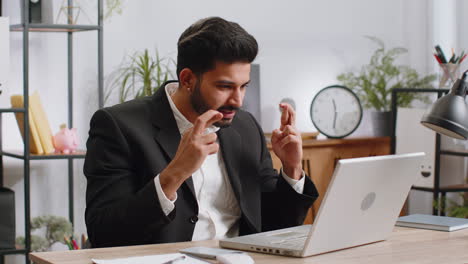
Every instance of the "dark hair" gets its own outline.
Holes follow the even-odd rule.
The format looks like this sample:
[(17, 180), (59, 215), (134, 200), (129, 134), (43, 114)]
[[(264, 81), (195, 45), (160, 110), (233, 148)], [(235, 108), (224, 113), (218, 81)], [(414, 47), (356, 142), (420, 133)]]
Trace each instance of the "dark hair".
[(182, 33), (178, 41), (177, 70), (178, 77), (182, 69), (187, 68), (191, 69), (195, 74), (200, 75), (214, 68), (216, 61), (221, 61), (226, 63), (243, 62), (251, 63), (255, 58), (258, 52), (258, 44), (254, 37), (245, 31), (241, 26), (236, 23), (227, 21), (219, 17), (209, 17), (198, 21), (193, 24)]

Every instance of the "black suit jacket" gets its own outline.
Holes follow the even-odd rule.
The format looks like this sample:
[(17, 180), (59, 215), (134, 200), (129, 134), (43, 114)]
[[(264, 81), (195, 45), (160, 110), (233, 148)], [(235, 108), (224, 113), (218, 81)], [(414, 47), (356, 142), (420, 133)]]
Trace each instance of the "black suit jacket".
[[(89, 237), (93, 247), (99, 247), (187, 241), (191, 240), (198, 213), (198, 207), (192, 179), (188, 178), (177, 191), (178, 198), (175, 203), (175, 208), (167, 217), (162, 211), (155, 188), (154, 177), (162, 171), (175, 155), (180, 139), (180, 135), (163, 86), (153, 96), (135, 100), (97, 111), (91, 120), (84, 171), (87, 178), (86, 205), (85, 218)], [(229, 179), (241, 210), (240, 231), (241, 235), (298, 225), (302, 223), (309, 207), (318, 196), (315, 186), (307, 176), (303, 194), (298, 194), (273, 168), (262, 130), (250, 113), (239, 111), (233, 121), (231, 127), (218, 130), (218, 136)]]

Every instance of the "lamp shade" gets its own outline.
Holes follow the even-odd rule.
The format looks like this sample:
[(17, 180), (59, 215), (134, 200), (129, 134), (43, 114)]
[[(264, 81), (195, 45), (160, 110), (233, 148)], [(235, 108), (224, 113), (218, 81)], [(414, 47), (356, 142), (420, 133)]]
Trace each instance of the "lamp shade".
[(462, 79), (458, 79), (452, 88), (449, 94), (446, 95), (437, 100), (428, 110), (421, 120), (421, 124), (433, 130), (438, 133), (451, 137), (464, 140), (468, 139), (468, 107), (465, 98), (467, 90), (465, 79), (466, 75), (465, 73)]

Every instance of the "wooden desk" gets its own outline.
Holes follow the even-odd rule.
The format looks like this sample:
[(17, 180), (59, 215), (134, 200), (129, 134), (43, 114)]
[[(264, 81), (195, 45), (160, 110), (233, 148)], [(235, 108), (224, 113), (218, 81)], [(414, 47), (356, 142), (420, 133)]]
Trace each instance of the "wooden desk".
[[(390, 154), (391, 149), (390, 145), (391, 141), (389, 137), (375, 137), (371, 138), (359, 138), (337, 139), (313, 140), (303, 140), (303, 170), (311, 177), (317, 188), (320, 196), (309, 211), (303, 224), (311, 224), (316, 215), (324, 197), (338, 160), (342, 159), (362, 157), (382, 155), (386, 155)], [(271, 149), (270, 144), (269, 147), (272, 158), (274, 168), (281, 169), (281, 163)]]
[[(295, 258), (256, 253), (249, 253), (257, 264), (267, 263), (272, 264), (318, 263), (323, 264), (331, 263), (336, 264), (344, 263), (348, 264), (357, 263), (361, 264), (390, 263), (468, 263), (468, 229), (452, 232), (446, 232), (396, 227), (388, 240), (373, 244), (306, 258)], [(170, 253), (176, 253), (179, 249), (196, 246), (218, 247), (218, 242), (214, 240), (207, 241), (175, 243), (167, 244), (123, 247), (55, 252), (31, 253), (30, 258), (35, 264), (91, 264), (91, 258), (104, 259)]]

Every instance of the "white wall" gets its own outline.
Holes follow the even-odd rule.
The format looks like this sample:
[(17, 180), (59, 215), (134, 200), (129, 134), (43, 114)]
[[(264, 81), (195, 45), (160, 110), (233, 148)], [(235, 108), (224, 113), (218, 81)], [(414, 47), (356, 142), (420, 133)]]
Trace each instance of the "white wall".
[[(355, 70), (368, 61), (375, 47), (364, 35), (376, 36), (382, 39), (388, 47), (401, 46), (409, 48), (409, 55), (399, 61), (418, 69), (423, 75), (433, 70), (432, 49), (432, 23), (431, 2), (420, 0), (407, 1), (401, 0), (340, 0), (318, 1), (303, 0), (289, 1), (249, 0), (227, 1), (204, 0), (199, 1), (163, 1), (141, 0), (137, 1), (124, 1), (123, 14), (115, 16), (104, 22), (104, 66), (106, 75), (115, 68), (126, 54), (146, 48), (158, 48), (161, 54), (169, 54), (175, 59), (177, 39), (182, 31), (199, 18), (210, 16), (219, 16), (237, 22), (256, 37), (261, 48), (257, 61), (261, 68), (261, 95), (262, 125), (266, 133), (277, 127), (279, 122), (277, 105), (284, 96), (296, 100), (298, 128), (302, 131), (314, 131), (309, 116), (309, 107), (313, 97), (318, 90), (326, 86), (337, 83), (336, 76), (344, 71)], [(57, 132), (60, 124), (66, 122), (66, 35), (54, 33), (30, 33), (30, 91), (39, 90), (53, 131)], [(85, 32), (74, 34), (75, 55), (74, 72), (75, 98), (74, 117), (83, 149), (86, 140), (90, 117), (97, 107), (96, 85), (97, 71), (97, 32)], [(66, 161), (35, 161), (31, 163), (32, 203), (32, 216), (46, 213), (67, 216)], [(9, 105), (9, 95), (22, 92), (22, 38), (20, 33), (11, 33), (11, 58), (10, 85), (0, 98), (0, 108)], [(17, 234), (23, 234), (22, 162), (5, 158), (6, 172), (6, 185), (17, 191)], [(75, 217), (77, 233), (85, 232), (84, 218), (84, 203), (85, 181), (82, 171), (83, 161), (78, 159), (75, 163)], [(3, 129), (5, 149), (21, 149), (21, 140), (13, 115), (5, 115)], [(4, 15), (11, 16), (12, 23), (19, 22), (19, 1), (4, 1)], [(57, 14), (61, 0), (54, 0), (54, 14)], [(85, 8), (93, 7), (93, 0), (82, 1)], [(89, 17), (96, 18), (91, 10), (85, 10)], [(81, 16), (81, 22), (86, 23), (86, 16)], [(468, 5), (462, 4), (467, 11)], [(464, 45), (468, 44), (465, 37)]]
[(0, 41), (0, 91), (5, 89), (8, 85), (9, 69), (9, 62), (10, 64), (9, 53), (10, 49), (9, 44), (10, 46), (9, 37), (9, 19), (7, 18), (0, 18), (0, 39), (4, 41)]

